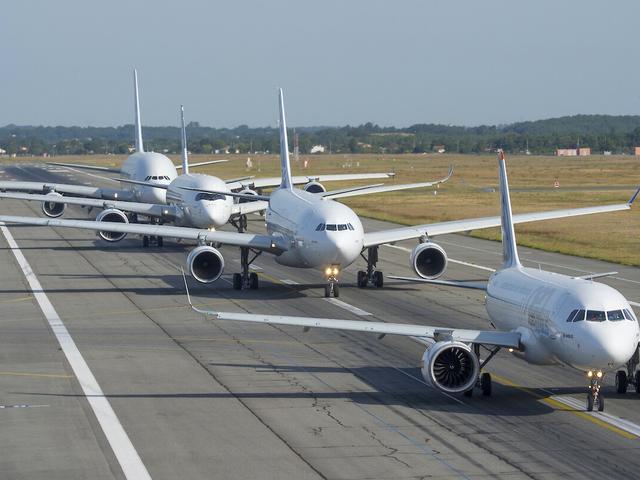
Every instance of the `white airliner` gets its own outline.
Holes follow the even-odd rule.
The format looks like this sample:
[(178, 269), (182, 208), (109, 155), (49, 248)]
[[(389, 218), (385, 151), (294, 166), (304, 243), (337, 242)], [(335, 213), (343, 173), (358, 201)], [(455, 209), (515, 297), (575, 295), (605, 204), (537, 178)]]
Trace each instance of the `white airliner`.
[[(262, 195), (247, 186), (248, 180), (255, 189), (280, 185), (280, 178), (274, 179), (234, 179), (225, 181), (215, 176), (189, 173), (189, 167), (184, 116), (184, 107), (181, 108), (182, 174), (177, 176), (168, 183), (149, 182), (132, 179), (120, 179), (127, 184), (166, 191), (166, 203), (153, 203), (74, 197), (55, 197), (58, 204), (69, 204), (104, 209), (96, 216), (96, 221), (101, 222), (129, 223), (138, 221), (140, 215), (150, 219), (151, 223), (172, 223), (176, 225), (204, 229), (216, 229), (230, 222), (242, 233), (246, 228), (247, 222), (246, 214), (264, 211), (269, 204)], [(452, 166), (446, 177), (436, 181), (407, 184), (375, 185), (353, 187), (329, 192), (317, 179), (309, 181), (309, 177), (299, 177), (299, 183), (307, 183), (303, 189), (311, 194), (325, 199), (428, 187), (445, 182), (452, 176)], [(349, 174), (325, 175), (317, 177), (336, 181), (387, 178), (393, 174), (379, 173), (370, 174)], [(49, 195), (10, 192), (12, 193), (0, 193), (0, 198), (8, 198), (42, 202), (44, 206), (51, 203)], [(122, 240), (127, 234), (123, 232), (99, 231), (98, 235), (106, 241), (115, 242)], [(163, 237), (142, 235), (143, 246), (147, 247), (152, 243), (163, 246)], [(240, 202), (234, 202), (234, 196), (240, 197)], [(240, 192), (232, 196), (232, 190)]]
[[(291, 177), (283, 99), (280, 89), (279, 103), (280, 117), (280, 155), (282, 172), (281, 185), (268, 197), (253, 194), (252, 199), (268, 201), (265, 218), (267, 234), (254, 234), (162, 225), (121, 224), (117, 223), (7, 216), (0, 216), (0, 222), (54, 226), (197, 240), (198, 246), (187, 256), (187, 266), (192, 276), (201, 283), (212, 283), (222, 275), (225, 264), (223, 256), (213, 245), (222, 244), (240, 247), (241, 257), (241, 272), (233, 275), (233, 288), (258, 288), (258, 275), (249, 271), (250, 264), (263, 252), (273, 253), (276, 262), (290, 267), (322, 269), (326, 277), (325, 295), (338, 297), (339, 293), (337, 279), (338, 273), (362, 255), (367, 261), (367, 271), (358, 271), (358, 287), (365, 287), (370, 283), (378, 287), (383, 287), (383, 274), (376, 269), (379, 245), (417, 238), (419, 243), (412, 252), (410, 262), (416, 272), (423, 278), (436, 278), (446, 271), (447, 259), (445, 249), (429, 240), (433, 236), (499, 226), (501, 217), (489, 217), (433, 223), (365, 233), (358, 215), (347, 206), (333, 200), (325, 194), (315, 194), (294, 188)], [(629, 209), (635, 196), (628, 203), (522, 214), (514, 216), (514, 223), (519, 223)], [(229, 193), (222, 190), (199, 190), (199, 193), (240, 197), (247, 197), (240, 193)], [(358, 193), (349, 190), (344, 196)]]
[[(120, 189), (102, 188), (79, 185), (38, 182), (0, 181), (0, 191), (40, 191), (49, 195), (42, 202), (42, 210), (45, 215), (52, 218), (60, 217), (65, 212), (65, 203), (60, 201), (61, 194), (109, 200), (133, 201), (149, 203), (165, 203), (165, 190), (153, 186), (166, 186), (177, 177), (177, 170), (182, 166), (175, 166), (167, 156), (154, 152), (146, 152), (144, 149), (141, 126), (137, 71), (134, 70), (135, 137), (135, 152), (127, 157), (120, 168), (113, 168), (79, 164), (48, 162), (53, 165), (99, 171), (105, 173), (116, 173), (125, 179), (142, 182), (148, 182), (148, 184), (126, 183)], [(214, 160), (190, 165), (193, 167), (223, 162), (227, 160)]]
[[(380, 335), (393, 334), (414, 337), (428, 345), (422, 359), (422, 373), (426, 381), (437, 389), (449, 393), (471, 393), (477, 385), (485, 396), (492, 393), (490, 373), (480, 373), (487, 363), (501, 348), (506, 347), (516, 355), (531, 363), (543, 365), (561, 363), (585, 372), (589, 379), (587, 409), (592, 410), (595, 403), (601, 412), (604, 408), (604, 398), (600, 388), (604, 373), (629, 362), (630, 372), (638, 365), (636, 353), (640, 339), (640, 328), (628, 302), (618, 291), (606, 285), (594, 282), (590, 279), (571, 277), (521, 266), (518, 258), (504, 157), (500, 154), (499, 162), (503, 253), (503, 267), (490, 276), (486, 287), (471, 287), (486, 290), (486, 307), (490, 320), (497, 330), (492, 331), (470, 330), (407, 324), (223, 312), (204, 310), (191, 305), (195, 311), (223, 320), (288, 325), (368, 332)], [(469, 287), (461, 282), (441, 282), (422, 279), (407, 279), (433, 283)], [(480, 358), (480, 347), (488, 348), (489, 354), (484, 360)], [(622, 376), (626, 389), (627, 374), (622, 370), (618, 372), (618, 382)]]

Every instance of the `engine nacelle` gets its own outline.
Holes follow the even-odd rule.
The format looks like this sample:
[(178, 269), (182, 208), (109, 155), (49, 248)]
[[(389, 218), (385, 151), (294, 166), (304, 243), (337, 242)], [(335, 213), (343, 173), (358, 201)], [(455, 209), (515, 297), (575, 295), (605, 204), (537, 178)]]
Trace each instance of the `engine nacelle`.
[(55, 192), (51, 192), (46, 195), (52, 197), (51, 201), (42, 202), (42, 210), (44, 214), (48, 217), (52, 218), (56, 218), (62, 216), (66, 208), (66, 204), (62, 203), (56, 203), (54, 200), (63, 196), (59, 193)]
[(437, 244), (429, 242), (418, 244), (411, 253), (410, 262), (415, 272), (421, 277), (428, 280), (435, 279), (442, 275), (445, 271), (447, 267), (447, 256), (445, 250)]
[[(96, 221), (101, 222), (108, 222), (128, 224), (129, 222), (127, 215), (119, 209), (106, 209), (99, 213), (96, 218)], [(108, 242), (117, 242), (125, 238), (127, 234), (122, 232), (98, 231), (99, 237)]]
[(551, 365), (557, 363), (556, 359), (534, 334), (529, 328), (520, 327), (515, 330), (521, 335), (520, 342), (523, 348), (522, 352), (514, 349), (513, 354), (529, 363), (539, 365)]
[(321, 193), (326, 192), (326, 188), (320, 183), (316, 181), (312, 181), (303, 186), (303, 190), (308, 192), (311, 193)]
[(460, 342), (450, 341), (441, 341), (435, 343), (423, 354), (422, 377), (431, 385), (438, 389), (448, 393), (460, 393), (471, 389), (475, 384), (478, 378), (480, 368), (478, 358), (468, 345)]
[(190, 273), (199, 283), (211, 283), (217, 280), (222, 275), (225, 264), (222, 254), (215, 248), (208, 246), (199, 246), (190, 252), (187, 258), (186, 263)]
[[(255, 196), (259, 194), (255, 191), (247, 188), (239, 192), (240, 193), (246, 195), (250, 195)], [(252, 200), (244, 198), (240, 198), (238, 201), (238, 203), (247, 203), (252, 201)]]

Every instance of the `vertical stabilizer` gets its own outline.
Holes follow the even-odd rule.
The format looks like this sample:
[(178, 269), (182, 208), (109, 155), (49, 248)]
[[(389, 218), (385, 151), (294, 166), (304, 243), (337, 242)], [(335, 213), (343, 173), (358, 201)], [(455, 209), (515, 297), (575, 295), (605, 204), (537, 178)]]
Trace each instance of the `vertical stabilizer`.
[(138, 84), (138, 80), (137, 71), (138, 70), (134, 69), (134, 91), (135, 113), (135, 150), (138, 152), (144, 152), (142, 136), (139, 101)]
[(280, 188), (285, 189), (292, 189), (292, 184), (291, 173), (288, 146), (287, 131), (284, 108), (283, 93), (282, 89), (279, 89), (279, 116), (280, 138), (280, 154), (282, 177)]
[(510, 198), (508, 182), (504, 154), (502, 150), (498, 150), (498, 160), (500, 184), (501, 212), (502, 246), (503, 244), (503, 268), (515, 267), (520, 265), (517, 250), (514, 228), (513, 224)]
[(181, 104), (181, 143), (182, 151), (181, 149), (182, 163), (182, 174), (188, 174), (189, 172), (188, 158), (187, 147), (186, 130), (184, 116), (184, 108)]

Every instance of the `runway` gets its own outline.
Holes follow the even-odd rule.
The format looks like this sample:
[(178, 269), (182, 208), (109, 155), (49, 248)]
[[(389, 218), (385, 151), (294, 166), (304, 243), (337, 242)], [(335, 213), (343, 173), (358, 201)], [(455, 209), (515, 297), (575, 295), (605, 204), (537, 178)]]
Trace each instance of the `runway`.
[[(146, 470), (153, 479), (194, 478), (316, 478), (339, 479), (400, 478), (631, 478), (640, 469), (639, 437), (632, 432), (640, 423), (640, 394), (616, 395), (610, 375), (605, 389), (607, 418), (568, 405), (584, 405), (586, 381), (580, 373), (564, 367), (535, 367), (502, 352), (487, 366), (495, 380), (492, 398), (443, 395), (424, 384), (417, 366), (425, 347), (409, 339), (387, 336), (382, 340), (363, 334), (207, 321), (187, 308), (179, 269), (192, 245), (167, 241), (163, 249), (142, 250), (134, 237), (113, 245), (98, 241), (92, 231), (10, 226), (10, 232), (78, 348)], [(3, 478), (129, 478), (72, 367), (35, 299), (5, 237), (0, 237), (0, 325), (1, 391), (0, 468)], [(481, 292), (389, 281), (383, 289), (356, 289), (355, 274), (365, 263), (358, 262), (342, 272), (339, 302), (324, 300), (320, 272), (281, 267), (265, 254), (255, 262), (262, 286), (256, 291), (234, 291), (229, 276), (239, 269), (238, 252), (225, 246), (226, 274), (210, 287), (189, 282), (194, 302), (214, 309), (385, 321), (489, 329)], [(640, 269), (522, 248), (519, 252), (524, 264), (569, 274), (618, 271), (617, 276), (601, 279), (640, 305)], [(485, 279), (501, 262), (500, 244), (459, 235), (435, 238), (452, 258), (446, 279)], [(381, 248), (379, 268), (386, 274), (412, 275), (406, 250), (412, 241)], [(65, 172), (27, 166), (18, 168), (6, 166), (3, 179), (70, 182)], [(39, 204), (2, 200), (1, 212), (11, 215), (41, 215)], [(85, 210), (70, 207), (64, 218), (87, 218)], [(365, 219), (365, 230), (376, 230), (389, 224)], [(252, 232), (264, 229), (258, 216), (249, 223)], [(73, 171), (74, 181), (100, 183)], [(595, 216), (585, 220), (585, 227), (598, 221)]]

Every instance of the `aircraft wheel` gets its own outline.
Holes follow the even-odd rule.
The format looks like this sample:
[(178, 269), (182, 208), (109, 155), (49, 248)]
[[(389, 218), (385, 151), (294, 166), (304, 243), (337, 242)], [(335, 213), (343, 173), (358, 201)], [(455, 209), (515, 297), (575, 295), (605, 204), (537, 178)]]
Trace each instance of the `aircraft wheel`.
[(594, 398), (592, 393), (590, 391), (587, 395), (587, 406), (586, 408), (588, 412), (593, 411), (594, 403)]
[(466, 397), (472, 397), (473, 393), (473, 388), (472, 388), (468, 390), (462, 393)]
[(635, 389), (636, 393), (640, 393), (640, 370), (636, 372), (634, 377), (635, 381)]
[(241, 274), (237, 273), (234, 273), (232, 278), (233, 280), (233, 288), (236, 290), (240, 290), (242, 287), (242, 278)]
[(338, 284), (334, 284), (333, 287), (333, 296), (334, 298), (338, 298), (339, 296), (339, 288)]
[(375, 271), (374, 274), (374, 283), (377, 288), (382, 288), (384, 283), (384, 279), (383, 274), (381, 271)]
[(325, 298), (329, 298), (331, 293), (331, 290), (330, 285), (325, 285), (325, 290), (324, 294)]
[(622, 370), (618, 370), (616, 374), (615, 381), (616, 389), (617, 393), (622, 394), (626, 394), (628, 385), (628, 380), (626, 372)]
[(362, 271), (358, 271), (357, 274), (357, 284), (359, 288), (365, 288), (367, 285), (367, 277), (366, 272)]
[(605, 401), (604, 400), (604, 396), (601, 394), (598, 395), (597, 404), (597, 410), (600, 412), (604, 411), (604, 405)]
[(492, 381), (490, 373), (485, 372), (481, 375), (480, 379), (480, 383), (482, 394), (485, 396), (491, 396), (492, 392)]
[(164, 247), (163, 246), (163, 237), (159, 236), (157, 238), (157, 246), (160, 248)]
[(257, 273), (253, 272), (251, 272), (249, 276), (249, 280), (250, 288), (256, 290), (254, 289), (258, 289), (259, 285), (259, 281)]
[(150, 243), (150, 240), (148, 235), (144, 235), (142, 238), (142, 242), (143, 248), (148, 248)]

